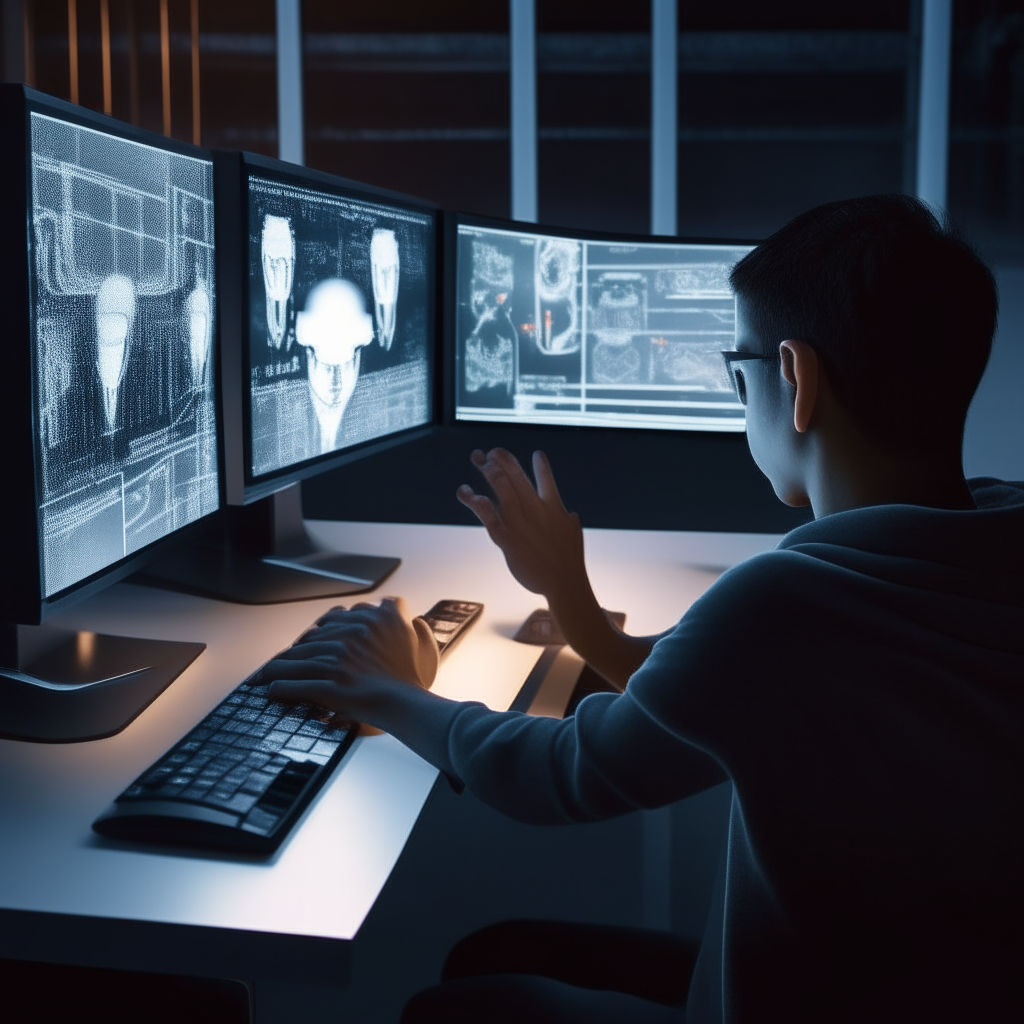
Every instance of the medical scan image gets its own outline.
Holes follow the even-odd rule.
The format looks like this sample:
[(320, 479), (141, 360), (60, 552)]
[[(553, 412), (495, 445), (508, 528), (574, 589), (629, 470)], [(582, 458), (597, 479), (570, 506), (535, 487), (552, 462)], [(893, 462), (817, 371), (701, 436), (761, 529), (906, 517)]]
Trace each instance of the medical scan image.
[(212, 352), (216, 302), (212, 163), (129, 141), (37, 113), (31, 113), (32, 238), (31, 258), (37, 454), (43, 595), (51, 596), (219, 508)]
[(744, 430), (743, 406), (736, 399), (720, 353), (735, 348), (736, 302), (728, 280), (733, 265), (752, 248), (741, 245), (589, 241), (463, 224), (457, 228), (456, 419), (551, 424), (735, 431)]
[(434, 229), (432, 216), (398, 207), (342, 197), (249, 174), (250, 271), (249, 276), (249, 364), (251, 415), (251, 475), (256, 477), (429, 422), (431, 415), (429, 345)]

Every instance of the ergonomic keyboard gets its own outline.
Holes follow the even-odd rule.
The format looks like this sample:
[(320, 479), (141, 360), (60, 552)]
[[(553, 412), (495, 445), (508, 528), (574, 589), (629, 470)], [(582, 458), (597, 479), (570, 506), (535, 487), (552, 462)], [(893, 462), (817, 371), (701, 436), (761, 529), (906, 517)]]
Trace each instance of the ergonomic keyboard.
[[(92, 825), (104, 837), (152, 843), (182, 845), (244, 853), (269, 854), (276, 850), (333, 772), (357, 735), (359, 727), (324, 709), (307, 704), (295, 705), (272, 701), (268, 695), (270, 683), (261, 681), (259, 670), (243, 682), (161, 758), (137, 778)], [(476, 602), (440, 601), (425, 616), (442, 654), (453, 646), (480, 614), (483, 606)]]

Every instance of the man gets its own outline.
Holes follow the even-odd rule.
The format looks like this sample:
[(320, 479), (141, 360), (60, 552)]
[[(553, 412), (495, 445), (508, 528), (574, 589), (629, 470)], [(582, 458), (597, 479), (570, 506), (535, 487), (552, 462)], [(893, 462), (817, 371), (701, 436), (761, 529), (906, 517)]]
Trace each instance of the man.
[(1024, 774), (1024, 488), (991, 480), (964, 481), (960, 443), (967, 409), (987, 361), (996, 319), (995, 281), (973, 251), (909, 196), (877, 196), (830, 204), (799, 216), (738, 263), (731, 278), (739, 300), (738, 351), (725, 356), (747, 414), (749, 450), (785, 503), (811, 506), (816, 520), (789, 533), (776, 549), (731, 569), (661, 638), (627, 637), (607, 623), (587, 582), (579, 520), (563, 508), (546, 458), (535, 454), (536, 491), (508, 452), (473, 453), (495, 499), (461, 488), (458, 497), (479, 516), (522, 585), (544, 595), (572, 647), (624, 693), (589, 696), (570, 720), (536, 719), (438, 699), (426, 691), (438, 661), (425, 626), (394, 602), (335, 613), (267, 668), (277, 697), (312, 700), (389, 731), (497, 809), (530, 822), (586, 821), (670, 803), (729, 778), (735, 787), (726, 862), (684, 1011), (627, 995), (610, 996), (550, 980), (488, 977), (449, 982), (414, 999), (407, 1019), (665, 1020), (714, 1021), (1012, 1020), (1024, 1015), (1019, 977), (1024, 906), (1021, 784)]

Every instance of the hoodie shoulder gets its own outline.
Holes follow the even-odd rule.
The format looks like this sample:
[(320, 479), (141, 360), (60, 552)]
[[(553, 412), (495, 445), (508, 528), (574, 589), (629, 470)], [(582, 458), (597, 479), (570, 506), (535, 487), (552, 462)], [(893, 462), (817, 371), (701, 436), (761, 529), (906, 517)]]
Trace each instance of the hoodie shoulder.
[(999, 508), (1011, 508), (1015, 506), (1024, 506), (1024, 482), (1018, 481), (1014, 482), (1006, 481), (991, 477), (978, 477), (967, 480), (976, 504), (979, 509)]

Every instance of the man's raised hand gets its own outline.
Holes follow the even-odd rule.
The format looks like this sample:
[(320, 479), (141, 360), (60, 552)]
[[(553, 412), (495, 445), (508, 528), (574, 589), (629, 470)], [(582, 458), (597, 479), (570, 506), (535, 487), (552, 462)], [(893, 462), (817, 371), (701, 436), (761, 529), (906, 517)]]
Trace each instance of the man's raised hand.
[(565, 511), (548, 459), (542, 451), (535, 452), (532, 460), (536, 486), (531, 482), (515, 457), (505, 449), (497, 448), (485, 453), (476, 450), (469, 457), (491, 488), (493, 499), (475, 492), (466, 484), (457, 491), (457, 498), (474, 513), (487, 530), (490, 537), (501, 550), (514, 577), (529, 590), (549, 597), (587, 587), (584, 560), (582, 531), (578, 515)]

